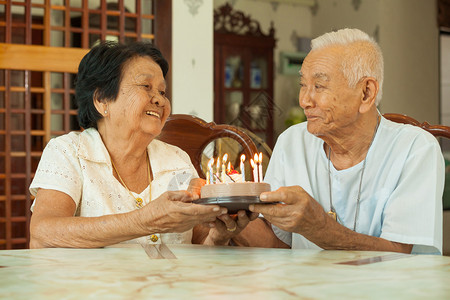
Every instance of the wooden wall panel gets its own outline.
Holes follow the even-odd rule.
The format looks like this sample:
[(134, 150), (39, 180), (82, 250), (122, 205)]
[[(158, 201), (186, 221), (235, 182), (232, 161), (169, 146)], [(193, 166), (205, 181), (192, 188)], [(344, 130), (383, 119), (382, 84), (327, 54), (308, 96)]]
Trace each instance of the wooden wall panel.
[[(81, 6), (75, 7), (70, 0), (65, 0), (63, 5), (55, 5), (55, 1), (48, 0), (38, 1), (0, 1), (0, 249), (11, 249), (28, 248), (29, 236), (30, 207), (33, 200), (28, 191), (43, 149), (50, 138), (75, 130), (79, 130), (73, 84), (80, 60), (96, 42), (108, 39), (115, 39), (122, 43), (145, 40), (161, 46), (169, 55), (170, 63), (171, 30), (160, 33), (156, 39), (154, 32), (155, 27), (164, 28), (164, 24), (171, 24), (171, 0), (137, 0), (127, 8), (122, 0), (111, 3), (101, 0), (99, 7), (93, 7), (93, 1), (81, 0)], [(160, 17), (154, 17), (157, 10)]]

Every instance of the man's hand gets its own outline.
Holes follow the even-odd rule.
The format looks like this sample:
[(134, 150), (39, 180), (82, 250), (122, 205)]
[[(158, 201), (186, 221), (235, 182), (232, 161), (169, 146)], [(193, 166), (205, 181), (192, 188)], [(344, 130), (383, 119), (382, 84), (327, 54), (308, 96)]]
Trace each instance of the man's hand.
[(214, 223), (214, 227), (209, 230), (209, 233), (203, 244), (210, 245), (228, 245), (231, 239), (240, 234), (242, 230), (244, 230), (249, 223), (257, 218), (259, 214), (255, 213), (248, 213), (244, 210), (240, 210), (236, 215), (232, 215), (226, 214), (218, 216)]
[(305, 191), (300, 186), (292, 186), (288, 187), (282, 187), (275, 191), (261, 194), (260, 200), (264, 202), (283, 202), (275, 204), (256, 204), (249, 207), (250, 211), (263, 214), (265, 219), (274, 225), (286, 231), (300, 233), (306, 237), (310, 231), (316, 231), (324, 226), (325, 222), (329, 217), (324, 211), (322, 206)]
[(249, 209), (254, 212), (262, 213), (267, 220), (274, 225), (283, 230), (300, 234), (318, 246), (324, 249), (354, 250), (375, 251), (389, 251), (396, 252), (411, 253), (412, 245), (395, 242), (381, 238), (358, 233), (340, 224), (328, 216), (321, 205), (299, 186), (293, 186), (289, 187), (282, 187), (275, 191), (261, 194), (260, 199), (265, 202), (270, 202), (279, 201), (283, 204), (260, 204), (250, 205)]

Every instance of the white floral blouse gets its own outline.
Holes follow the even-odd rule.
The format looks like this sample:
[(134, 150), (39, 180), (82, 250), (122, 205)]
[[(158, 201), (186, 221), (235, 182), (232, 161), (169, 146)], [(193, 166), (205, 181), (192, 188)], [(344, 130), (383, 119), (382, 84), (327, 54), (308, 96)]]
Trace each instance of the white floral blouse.
[[(75, 203), (77, 208), (75, 216), (92, 217), (129, 212), (136, 209), (135, 200), (114, 176), (109, 154), (101, 139), (100, 135), (96, 129), (90, 128), (82, 132), (74, 132), (52, 139), (45, 148), (40, 161), (34, 178), (30, 186), (31, 195), (35, 196), (39, 188), (51, 189), (63, 192), (70, 196)], [(186, 190), (192, 177), (197, 179), (198, 175), (187, 154), (179, 148), (154, 139), (147, 147), (151, 164), (154, 179), (151, 183), (151, 200), (158, 198), (164, 191)], [(192, 230), (182, 233), (173, 233), (155, 234), (158, 238), (147, 236), (128, 241), (133, 243), (142, 242), (153, 244), (164, 243), (168, 244), (191, 243), (192, 235)], [(140, 194), (133, 193), (135, 197), (140, 197), (146, 205), (149, 200), (149, 186)], [(37, 197), (34, 201), (40, 201)]]

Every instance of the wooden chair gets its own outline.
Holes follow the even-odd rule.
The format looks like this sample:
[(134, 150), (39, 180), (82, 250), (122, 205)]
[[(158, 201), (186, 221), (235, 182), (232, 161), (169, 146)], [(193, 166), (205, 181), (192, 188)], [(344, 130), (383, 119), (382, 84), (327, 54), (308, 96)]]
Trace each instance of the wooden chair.
[(450, 140), (450, 128), (449, 126), (439, 125), (430, 125), (429, 123), (425, 122), (421, 123), (415, 119), (411, 117), (405, 115), (394, 113), (387, 113), (382, 115), (387, 119), (398, 123), (409, 124), (417, 126), (429, 132), (435, 136), (436, 137), (442, 137), (449, 138)]
[[(208, 123), (201, 119), (190, 115), (180, 114), (173, 114), (168, 119), (158, 139), (164, 142), (177, 146), (183, 150), (188, 154), (200, 177), (205, 178), (203, 170), (209, 158), (204, 153), (205, 148), (213, 142), (220, 138), (231, 139), (236, 141), (242, 148), (237, 151), (246, 155), (246, 162), (257, 153), (257, 147), (249, 136), (241, 130), (231, 125), (218, 125), (213, 122)], [(214, 151), (214, 157), (224, 154), (228, 149), (216, 149)], [(224, 143), (217, 143), (225, 148)], [(247, 170), (251, 169), (246, 166)]]

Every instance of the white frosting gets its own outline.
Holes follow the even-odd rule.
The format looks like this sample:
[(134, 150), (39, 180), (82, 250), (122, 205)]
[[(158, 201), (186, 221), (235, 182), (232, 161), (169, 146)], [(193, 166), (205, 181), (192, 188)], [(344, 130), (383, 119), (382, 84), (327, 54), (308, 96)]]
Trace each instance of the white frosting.
[(224, 183), (212, 184), (206, 185), (201, 188), (201, 198), (218, 197), (241, 196), (259, 196), (261, 193), (266, 192), (271, 190), (270, 184), (266, 183), (246, 182), (237, 182), (233, 183)]

